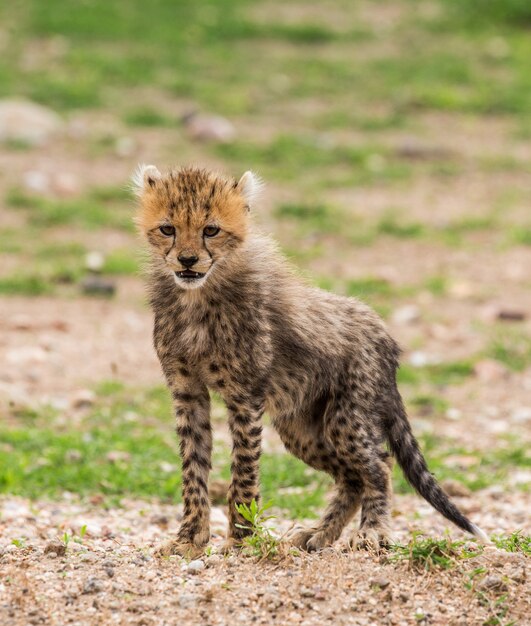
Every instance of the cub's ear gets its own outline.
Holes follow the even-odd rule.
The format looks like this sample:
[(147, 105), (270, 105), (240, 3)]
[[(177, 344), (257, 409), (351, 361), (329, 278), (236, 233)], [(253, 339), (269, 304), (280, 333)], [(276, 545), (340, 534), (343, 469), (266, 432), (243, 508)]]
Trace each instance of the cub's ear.
[(246, 171), (237, 184), (237, 188), (245, 199), (249, 207), (253, 206), (264, 186), (263, 182), (256, 174), (251, 171)]
[(153, 165), (140, 164), (135, 171), (131, 179), (132, 189), (135, 195), (140, 196), (145, 192), (148, 187), (155, 187), (156, 183), (162, 176), (159, 170)]

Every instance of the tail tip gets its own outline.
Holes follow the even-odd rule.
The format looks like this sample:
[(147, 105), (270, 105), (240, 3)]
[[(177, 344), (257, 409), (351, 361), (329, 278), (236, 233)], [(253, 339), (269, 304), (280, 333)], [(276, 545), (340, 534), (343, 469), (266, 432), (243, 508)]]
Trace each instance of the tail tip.
[(486, 533), (480, 528), (476, 525), (472, 523), (472, 532), (475, 537), (480, 541), (485, 544), (489, 544), (492, 542), (491, 541)]

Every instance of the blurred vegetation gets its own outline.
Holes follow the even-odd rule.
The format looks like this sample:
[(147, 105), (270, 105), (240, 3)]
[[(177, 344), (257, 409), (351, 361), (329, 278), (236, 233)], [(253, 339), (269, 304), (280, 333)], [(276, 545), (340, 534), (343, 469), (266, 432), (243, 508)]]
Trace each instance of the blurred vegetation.
[[(506, 184), (473, 213), (434, 220), (428, 214), (414, 215), (395, 193), (424, 180), (440, 195), (462, 176), (526, 175), (531, 165), (525, 154), (475, 155), (430, 145), (430, 123), (443, 135), (453, 120), (452, 133), (474, 121), (507, 123), (507, 142), (531, 138), (531, 2), (527, 0), (390, 0), (291, 2), (289, 12), (280, 0), (153, 0), (150, 4), (139, 0), (19, 0), (0, 4), (0, 97), (23, 96), (58, 110), (65, 119), (85, 114), (115, 116), (117, 128), (91, 131), (84, 140), (65, 139), (65, 149), (89, 165), (83, 187), (69, 198), (30, 192), (8, 178), (4, 204), (13, 221), (0, 227), (0, 247), (7, 264), (0, 271), (0, 295), (57, 295), (86, 276), (86, 254), (110, 233), (116, 241), (104, 254), (103, 276), (137, 275), (142, 262), (134, 251), (131, 194), (113, 177), (103, 187), (92, 181), (90, 165), (98, 160), (136, 159), (149, 144), (140, 144), (129, 158), (116, 150), (124, 131), (135, 138), (159, 134), (165, 142), (158, 152), (166, 160), (220, 162), (229, 173), (252, 167), (283, 193), (269, 216), (287, 254), (322, 287), (364, 299), (384, 316), (427, 295), (432, 310), (451, 293), (454, 279), (445, 263), (415, 280), (391, 281), (364, 268), (321, 269), (322, 259), (340, 259), (350, 250), (376, 244), (413, 246), (418, 259), (459, 246), (470, 252), (479, 244), (493, 251), (531, 244), (531, 219), (512, 220), (511, 208), (530, 204), (526, 188)], [(17, 414), (0, 426), (0, 492), (56, 496), (66, 489), (81, 494), (102, 493), (110, 501), (125, 495), (174, 499), (179, 492), (178, 446), (171, 434), (171, 412), (165, 390), (132, 390), (113, 383), (97, 389), (97, 404), (69, 426), (58, 411), (43, 409)], [(413, 416), (444, 416), (449, 407), (445, 389), (471, 380), (476, 360), (492, 357), (518, 373), (531, 362), (531, 341), (518, 327), (495, 325), (482, 350), (463, 359), (418, 367), (405, 363), (398, 374)], [(487, 454), (426, 434), (420, 436), (435, 475), (457, 479), (472, 489), (506, 481), (510, 467), (529, 467), (529, 458), (522, 444), (509, 439)], [(291, 457), (268, 452), (262, 460), (263, 492), (295, 517), (312, 516), (323, 503), (328, 481)], [(235, 142), (197, 144), (186, 137), (179, 114), (187, 108), (226, 116), (239, 124)], [(390, 190), (389, 203), (378, 211), (351, 192)], [(223, 447), (216, 452), (213, 477), (229, 478), (228, 453)], [(2, 146), (15, 159), (32, 155), (30, 144), (11, 140)], [(420, 146), (402, 146), (395, 140), (408, 134), (422, 139)], [(400, 492), (409, 489), (398, 470), (394, 483)], [(454, 459), (469, 456), (466, 468)], [(114, 462), (107, 455), (121, 451)]]
[[(115, 504), (123, 497), (132, 496), (173, 501), (180, 499), (180, 466), (177, 440), (171, 435), (173, 419), (168, 393), (166, 388), (130, 389), (115, 381), (100, 383), (96, 391), (96, 401), (93, 407), (75, 411), (66, 419), (62, 412), (49, 408), (13, 411), (9, 424), (0, 425), (0, 491), (34, 498), (45, 495), (56, 497), (66, 491), (84, 495), (102, 494), (108, 504)], [(531, 459), (524, 445), (519, 441), (507, 439), (496, 449), (489, 452), (464, 448), (459, 442), (423, 433), (419, 437), (431, 469), (439, 479), (454, 479), (474, 490), (494, 484), (505, 484), (511, 470), (531, 467)], [(290, 455), (279, 452), (265, 452), (261, 462), (261, 482), (264, 502), (272, 498), (276, 506), (285, 510), (292, 517), (314, 517), (324, 504), (326, 492), (331, 482), (327, 476), (310, 468)], [(421, 377), (406, 381), (416, 390), (427, 380), (433, 390), (466, 374), (463, 367), (451, 364), (438, 370), (429, 367)], [(228, 480), (230, 476), (230, 449), (221, 441), (215, 441), (212, 478)], [(421, 409), (443, 411), (447, 408), (443, 399), (436, 395), (414, 396), (409, 404), (413, 416)], [(399, 493), (412, 492), (399, 468), (395, 468), (395, 488)], [(222, 404), (214, 397), (215, 421), (224, 422)], [(523, 490), (530, 486), (521, 484)]]

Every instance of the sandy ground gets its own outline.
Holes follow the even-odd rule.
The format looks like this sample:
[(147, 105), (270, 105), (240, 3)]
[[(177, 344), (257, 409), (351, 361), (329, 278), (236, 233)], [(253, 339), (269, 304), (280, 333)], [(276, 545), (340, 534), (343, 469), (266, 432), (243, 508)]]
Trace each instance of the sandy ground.
[[(282, 624), (483, 624), (507, 608), (507, 613), (499, 623), (525, 624), (531, 610), (531, 587), (528, 580), (528, 560), (520, 553), (510, 553), (487, 545), (480, 554), (461, 560), (450, 570), (422, 571), (405, 561), (394, 561), (391, 553), (374, 554), (347, 551), (345, 542), (315, 555), (297, 553), (269, 561), (235, 554), (227, 556), (217, 554), (226, 519), (222, 508), (212, 509), (212, 548), (209, 555), (189, 563), (179, 557), (159, 560), (153, 556), (153, 548), (178, 529), (179, 508), (147, 502), (125, 501), (122, 509), (103, 510), (96, 504), (84, 504), (66, 496), (62, 502), (31, 502), (16, 498), (0, 499), (0, 623), (11, 626), (30, 624), (124, 624), (149, 625), (198, 624), (226, 625), (235, 623)], [(506, 532), (529, 523), (523, 494), (505, 494), (494, 491), (457, 499), (461, 507), (489, 532)], [(430, 535), (442, 534), (445, 524), (439, 516), (413, 495), (395, 498), (394, 527), (398, 541), (406, 541), (414, 529)], [(273, 522), (278, 533), (284, 533), (291, 524), (277, 520)], [(476, 543), (465, 543), (465, 551), (476, 554)], [(23, 536), (27, 539), (17, 546), (9, 541)], [(64, 551), (64, 532), (71, 537)], [(85, 524), (87, 529), (81, 540), (80, 531)]]

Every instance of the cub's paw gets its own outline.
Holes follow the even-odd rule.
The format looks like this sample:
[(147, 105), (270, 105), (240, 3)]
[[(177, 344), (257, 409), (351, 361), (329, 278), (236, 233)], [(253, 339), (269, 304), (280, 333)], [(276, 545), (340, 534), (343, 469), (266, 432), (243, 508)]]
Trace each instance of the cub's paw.
[(193, 543), (183, 541), (178, 539), (174, 539), (166, 542), (160, 546), (155, 550), (154, 555), (161, 558), (176, 555), (184, 557), (188, 559), (192, 559), (196, 558), (204, 553), (204, 546), (199, 546)]
[(316, 528), (306, 529), (300, 526), (295, 526), (292, 530), (287, 533), (284, 540), (291, 545), (299, 549), (303, 550), (307, 550), (307, 544), (308, 542), (316, 531)]
[(361, 528), (354, 533), (353, 533), (348, 542), (351, 549), (356, 550), (367, 550), (375, 552), (379, 552), (388, 548), (393, 542), (390, 532), (384, 528)]
[(305, 529), (299, 527), (294, 529), (292, 532), (287, 535), (286, 540), (288, 542), (295, 547), (309, 552), (318, 551), (326, 547), (331, 546), (334, 542), (334, 538), (329, 535), (326, 531), (320, 531), (315, 528)]

